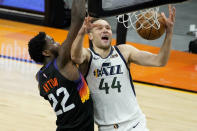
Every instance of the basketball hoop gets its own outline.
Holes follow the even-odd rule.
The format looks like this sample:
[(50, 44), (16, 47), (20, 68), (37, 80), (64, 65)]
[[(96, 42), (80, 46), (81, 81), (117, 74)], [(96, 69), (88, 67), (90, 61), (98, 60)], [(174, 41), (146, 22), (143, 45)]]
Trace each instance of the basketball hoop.
[[(160, 24), (158, 20), (158, 15), (159, 7), (154, 7), (156, 8), (151, 8), (142, 10), (129, 13), (125, 14), (118, 15), (117, 19), (119, 23), (121, 23), (126, 27), (124, 28), (128, 28), (133, 27), (133, 29), (138, 30), (142, 28), (148, 29), (152, 27), (158, 30), (160, 28)], [(141, 23), (140, 24), (140, 26), (136, 27), (136, 22), (139, 22)], [(142, 20), (143, 18), (143, 22), (140, 22), (141, 18)], [(124, 16), (127, 15), (127, 17)]]

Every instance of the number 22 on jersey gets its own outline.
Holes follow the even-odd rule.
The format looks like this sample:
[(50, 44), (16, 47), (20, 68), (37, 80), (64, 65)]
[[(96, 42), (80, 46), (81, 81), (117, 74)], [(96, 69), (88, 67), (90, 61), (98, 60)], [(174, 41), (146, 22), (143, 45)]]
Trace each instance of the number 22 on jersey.
[(65, 112), (66, 112), (74, 108), (75, 106), (73, 103), (67, 106), (65, 106), (66, 103), (70, 95), (69, 94), (67, 90), (65, 89), (67, 88), (62, 87), (58, 89), (57, 88), (56, 93), (57, 97), (61, 94), (59, 93), (63, 93), (64, 95), (63, 99), (60, 101), (62, 109), (57, 109), (56, 111), (56, 107), (58, 103), (57, 99), (54, 95), (55, 94), (50, 93), (48, 96), (49, 99), (53, 101), (52, 108), (53, 106), (54, 111), (55, 111), (57, 116), (64, 113)]

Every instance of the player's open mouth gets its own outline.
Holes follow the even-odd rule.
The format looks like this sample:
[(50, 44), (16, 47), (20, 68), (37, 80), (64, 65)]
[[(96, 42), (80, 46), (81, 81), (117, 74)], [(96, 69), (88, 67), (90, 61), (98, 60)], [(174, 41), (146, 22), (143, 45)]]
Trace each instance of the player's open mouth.
[(105, 42), (108, 42), (109, 38), (106, 36), (104, 36), (100, 38)]

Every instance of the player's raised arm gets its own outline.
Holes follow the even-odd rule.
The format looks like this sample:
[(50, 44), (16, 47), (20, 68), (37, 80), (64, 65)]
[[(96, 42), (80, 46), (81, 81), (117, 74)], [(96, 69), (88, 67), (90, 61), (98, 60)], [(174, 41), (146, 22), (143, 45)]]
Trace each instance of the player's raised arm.
[(92, 18), (90, 17), (86, 17), (82, 26), (79, 32), (78, 33), (78, 34), (72, 45), (71, 52), (71, 58), (73, 62), (77, 64), (81, 64), (86, 60), (88, 60), (89, 62), (90, 56), (90, 52), (87, 50), (89, 49), (83, 48), (83, 40), (86, 33), (90, 33), (89, 32), (94, 26), (91, 22)]
[(173, 9), (170, 4), (169, 7), (169, 18), (166, 18), (165, 14), (163, 12), (162, 15), (164, 17), (166, 28), (166, 35), (164, 41), (158, 54), (154, 54), (149, 52), (139, 50), (132, 46), (127, 45), (119, 46), (120, 50), (122, 50), (122, 52), (124, 52), (125, 57), (128, 63), (128, 64), (132, 62), (140, 65), (147, 66), (162, 66), (166, 65), (169, 57), (171, 48), (172, 40), (173, 30), (175, 19), (175, 10), (174, 6)]
[(71, 47), (73, 42), (76, 37), (78, 32), (82, 25), (83, 21), (85, 17), (85, 0), (73, 0), (71, 12), (71, 25), (69, 31), (69, 32), (66, 39), (62, 44), (62, 45), (59, 50), (59, 55), (57, 59), (57, 63), (59, 68), (65, 67), (64, 66), (67, 62), (71, 60), (70, 53)]
[(166, 18), (165, 14), (163, 12), (162, 15), (165, 21), (166, 29), (166, 35), (163, 43), (159, 53), (157, 56), (158, 61), (159, 61), (163, 64), (161, 65), (165, 65), (167, 62), (169, 58), (171, 48), (172, 42), (173, 31), (175, 19), (176, 10), (174, 6), (173, 8), (170, 4), (169, 7), (169, 18)]

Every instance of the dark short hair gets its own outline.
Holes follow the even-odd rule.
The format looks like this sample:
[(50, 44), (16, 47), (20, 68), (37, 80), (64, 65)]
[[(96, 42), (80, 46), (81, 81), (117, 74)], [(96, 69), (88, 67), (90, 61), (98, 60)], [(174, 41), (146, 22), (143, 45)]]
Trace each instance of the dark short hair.
[(44, 32), (39, 32), (39, 34), (34, 37), (29, 41), (28, 46), (29, 56), (30, 54), (31, 60), (32, 58), (35, 62), (42, 63), (44, 62), (44, 54), (43, 56), (42, 52), (46, 44), (46, 39), (45, 41), (46, 35), (46, 33)]

